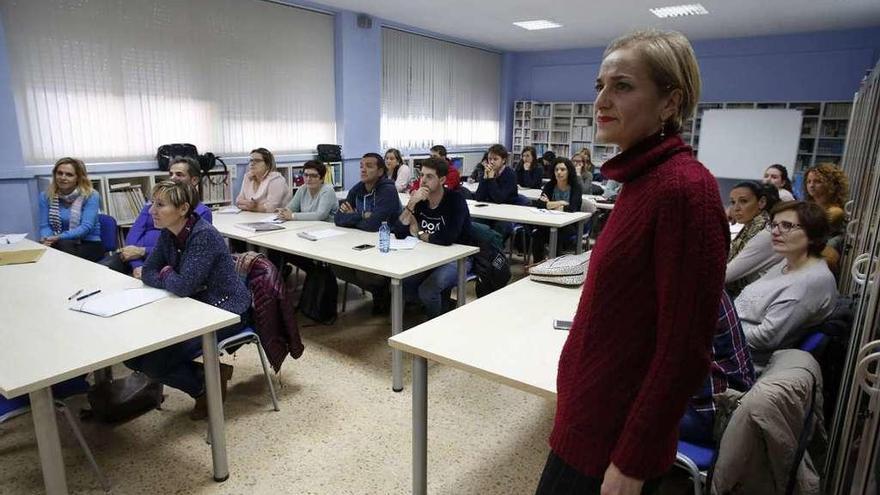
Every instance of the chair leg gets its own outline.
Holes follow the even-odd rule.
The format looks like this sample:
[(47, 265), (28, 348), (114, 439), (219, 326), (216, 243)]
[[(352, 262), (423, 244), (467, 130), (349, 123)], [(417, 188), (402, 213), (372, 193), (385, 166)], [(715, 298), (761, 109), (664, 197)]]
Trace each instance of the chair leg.
[(70, 410), (63, 401), (56, 400), (55, 405), (58, 410), (63, 413), (82, 450), (95, 473), (98, 480), (105, 492), (111, 493), (111, 486), (109, 482), (103, 475), (74, 417)]
[(346, 310), (347, 299), (348, 289), (349, 283), (346, 281), (343, 286), (342, 302), (341, 311), (341, 312), (345, 312)]
[(276, 394), (269, 369), (267, 357), (258, 336), (257, 335), (255, 344), (259, 353), (264, 373), (266, 379), (274, 409), (276, 411), (280, 411), (277, 400)]
[(691, 459), (683, 455), (680, 454), (676, 456), (676, 464), (680, 467), (686, 470), (691, 477), (693, 482), (693, 487), (694, 495), (702, 495), (702, 477), (699, 469)]

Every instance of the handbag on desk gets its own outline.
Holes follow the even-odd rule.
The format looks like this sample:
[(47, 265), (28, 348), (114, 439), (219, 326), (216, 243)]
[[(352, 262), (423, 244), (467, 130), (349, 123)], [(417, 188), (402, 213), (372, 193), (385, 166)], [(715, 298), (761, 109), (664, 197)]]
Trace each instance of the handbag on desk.
[(576, 255), (567, 254), (551, 259), (546, 260), (528, 269), (529, 270), (530, 280), (567, 286), (577, 286), (583, 284), (586, 277), (589, 261), (590, 251)]

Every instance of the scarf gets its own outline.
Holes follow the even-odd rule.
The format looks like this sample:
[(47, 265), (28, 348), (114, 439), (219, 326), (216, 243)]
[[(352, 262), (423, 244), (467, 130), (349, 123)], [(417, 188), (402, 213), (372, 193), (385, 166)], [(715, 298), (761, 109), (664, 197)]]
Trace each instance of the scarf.
[(746, 225), (742, 229), (731, 243), (731, 248), (727, 259), (728, 263), (734, 259), (744, 248), (747, 243), (762, 230), (764, 230), (768, 221), (766, 214), (762, 212), (761, 214), (757, 215)]
[(56, 194), (51, 200), (49, 206), (49, 223), (54, 235), (61, 235), (63, 227), (60, 215), (60, 209), (62, 202), (64, 207), (70, 209), (69, 225), (68, 230), (72, 230), (79, 226), (81, 220), (82, 206), (85, 198), (80, 194), (78, 187), (67, 195)]

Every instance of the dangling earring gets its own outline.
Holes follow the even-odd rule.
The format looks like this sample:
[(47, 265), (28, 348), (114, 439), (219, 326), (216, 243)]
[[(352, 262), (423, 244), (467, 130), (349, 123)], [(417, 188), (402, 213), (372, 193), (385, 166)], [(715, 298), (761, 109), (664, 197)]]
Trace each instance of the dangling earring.
[(660, 138), (663, 139), (665, 138), (665, 121), (661, 120), (661, 127), (660, 134)]

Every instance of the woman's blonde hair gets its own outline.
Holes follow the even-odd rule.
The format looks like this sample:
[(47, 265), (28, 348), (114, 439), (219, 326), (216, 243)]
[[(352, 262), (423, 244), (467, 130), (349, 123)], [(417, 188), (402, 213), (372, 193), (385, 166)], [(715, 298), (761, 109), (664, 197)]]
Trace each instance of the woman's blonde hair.
[(83, 196), (87, 197), (91, 195), (93, 191), (93, 187), (91, 182), (88, 177), (85, 165), (81, 160), (70, 157), (64, 157), (55, 162), (52, 172), (52, 179), (47, 190), (47, 195), (49, 199), (53, 199), (57, 193), (57, 186), (55, 182), (55, 174), (57, 170), (61, 165), (68, 164), (72, 166), (77, 178), (77, 188)]
[(682, 94), (681, 102), (677, 111), (664, 124), (664, 130), (668, 133), (679, 133), (684, 121), (693, 116), (701, 91), (701, 82), (699, 68), (691, 45), (685, 36), (675, 31), (643, 30), (631, 33), (616, 39), (605, 50), (603, 59), (616, 50), (627, 48), (633, 49), (647, 66), (651, 77), (662, 95), (667, 95), (678, 88)]
[[(848, 196), (848, 179), (845, 174), (838, 166), (833, 163), (820, 163), (807, 169), (804, 175), (804, 182), (808, 179), (810, 174), (814, 173), (822, 177), (828, 185), (828, 198), (829, 204), (841, 207), (846, 203)], [(810, 195), (805, 186), (804, 190), (807, 201), (816, 201)]]
[(183, 181), (179, 182), (171, 180), (165, 180), (158, 183), (153, 187), (151, 195), (154, 199), (159, 197), (166, 201), (176, 208), (179, 208), (185, 204), (188, 205), (187, 215), (191, 214), (198, 202), (198, 192), (194, 186), (188, 182)]

